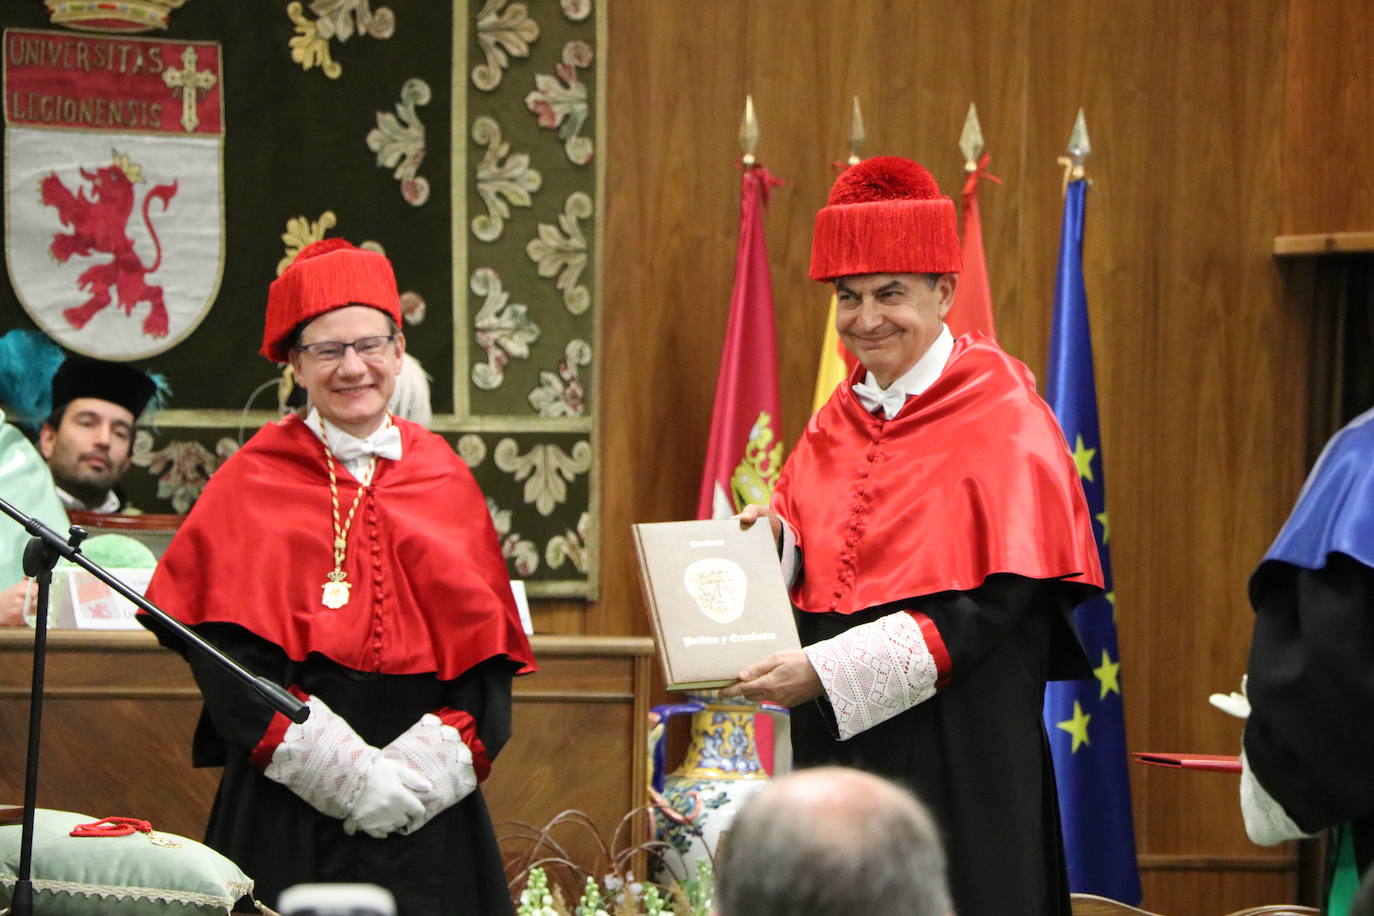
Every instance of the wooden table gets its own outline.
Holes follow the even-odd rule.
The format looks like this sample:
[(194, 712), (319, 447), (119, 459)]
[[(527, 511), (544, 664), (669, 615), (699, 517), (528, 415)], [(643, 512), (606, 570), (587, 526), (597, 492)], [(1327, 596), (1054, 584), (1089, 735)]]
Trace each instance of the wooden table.
[[(151, 821), (160, 830), (200, 838), (219, 777), (219, 770), (190, 767), (191, 738), (202, 703), (185, 662), (145, 632), (53, 630), (49, 632), (38, 797), (39, 806), (92, 814), (137, 816)], [(624, 814), (646, 801), (646, 732), (653, 647), (648, 637), (535, 637), (531, 640), (541, 672), (515, 680), (513, 737), (499, 756), (483, 789), (495, 822), (521, 821), (540, 828), (565, 808), (587, 812), (607, 841)], [(33, 635), (28, 629), (0, 629), (0, 802), (17, 803), (22, 799)], [(599, 845), (589, 835), (561, 834), (577, 862), (593, 867)], [(519, 851), (520, 844), (502, 843), (510, 851)]]

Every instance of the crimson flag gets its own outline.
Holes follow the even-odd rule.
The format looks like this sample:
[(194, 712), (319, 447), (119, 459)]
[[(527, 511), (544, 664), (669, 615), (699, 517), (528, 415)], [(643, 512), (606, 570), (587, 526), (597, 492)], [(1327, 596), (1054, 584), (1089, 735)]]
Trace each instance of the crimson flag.
[(740, 227), (731, 304), (717, 382), (710, 435), (697, 512), (698, 518), (724, 518), (735, 514), (747, 503), (767, 504), (782, 465), (774, 307), (763, 222), (770, 186), (783, 184), (758, 163), (743, 166)]
[(986, 267), (978, 202), (978, 181), (984, 178), (1000, 183), (1000, 179), (986, 172), (990, 156), (984, 153), (975, 170), (969, 173), (962, 190), (963, 236), (962, 240), (963, 270), (956, 291), (955, 303), (945, 320), (955, 338), (975, 330), (995, 338), (995, 329), (989, 280)]

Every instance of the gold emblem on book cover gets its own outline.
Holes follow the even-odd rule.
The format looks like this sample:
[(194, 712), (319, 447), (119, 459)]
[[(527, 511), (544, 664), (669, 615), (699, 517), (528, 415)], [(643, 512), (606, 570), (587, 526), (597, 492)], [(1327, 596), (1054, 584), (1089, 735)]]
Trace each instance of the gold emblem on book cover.
[(725, 558), (713, 557), (698, 560), (690, 564), (684, 572), (684, 583), (689, 594), (703, 614), (717, 623), (729, 623), (739, 618), (743, 613), (748, 583), (746, 574), (738, 564)]

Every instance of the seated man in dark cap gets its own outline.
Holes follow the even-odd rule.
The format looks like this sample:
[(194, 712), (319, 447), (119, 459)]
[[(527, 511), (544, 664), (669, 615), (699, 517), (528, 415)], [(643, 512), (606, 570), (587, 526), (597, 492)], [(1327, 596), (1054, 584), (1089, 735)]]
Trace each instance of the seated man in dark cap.
[[(46, 349), (32, 342), (37, 332), (22, 340), (12, 337), (26, 332), (10, 333), (3, 357), (19, 364), (18, 371), (7, 372), (0, 400), (18, 411), (14, 419), (36, 425), (38, 416), (48, 415), (37, 432), (42, 461), (18, 427), (6, 423), (0, 430), (0, 492), (21, 510), (35, 515), (55, 530), (65, 531), (68, 523), (64, 510), (85, 510), (113, 514), (125, 506), (115, 485), (129, 467), (134, 423), (156, 389), (155, 383), (142, 371), (127, 365), (74, 356), (66, 358), (53, 374), (50, 385), (42, 383), (43, 393), (51, 392), (51, 411), (44, 407), (36, 389), (35, 370), (51, 372), (51, 363), (40, 365), (50, 354), (60, 360), (60, 350), (49, 342)], [(32, 584), (23, 578), (20, 558), (29, 535), (17, 525), (7, 525), (0, 533), (0, 626), (21, 626), (33, 598)], [(25, 376), (24, 391), (19, 390), (19, 376)]]
[(129, 365), (74, 356), (67, 359), (52, 378), (52, 413), (39, 431), (39, 449), (51, 472), (64, 506), (69, 510), (82, 510), (108, 514), (122, 511), (126, 505), (116, 485), (130, 466), (135, 421), (155, 392), (155, 383), (143, 372)]

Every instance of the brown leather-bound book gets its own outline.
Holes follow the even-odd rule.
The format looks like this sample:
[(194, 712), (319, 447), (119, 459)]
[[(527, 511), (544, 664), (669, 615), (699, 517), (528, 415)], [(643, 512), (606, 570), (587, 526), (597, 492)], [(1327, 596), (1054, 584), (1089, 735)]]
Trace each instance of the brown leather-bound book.
[(765, 520), (743, 529), (735, 519), (636, 524), (631, 527), (640, 564), (641, 581), (668, 689), (679, 690), (719, 687), (736, 681), (739, 670), (774, 653), (800, 647), (774, 541)]

